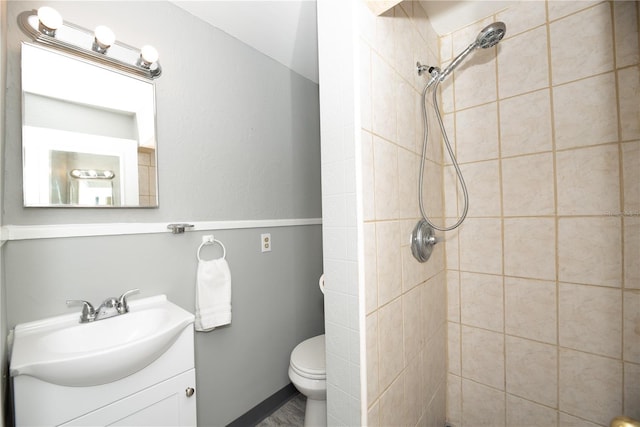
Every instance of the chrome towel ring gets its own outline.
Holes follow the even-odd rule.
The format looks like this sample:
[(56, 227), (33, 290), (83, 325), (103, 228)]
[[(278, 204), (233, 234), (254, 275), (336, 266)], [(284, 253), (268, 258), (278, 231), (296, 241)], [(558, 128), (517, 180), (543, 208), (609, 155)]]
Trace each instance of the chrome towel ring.
[(200, 255), (202, 248), (207, 245), (219, 244), (222, 248), (223, 249), (223, 253), (221, 259), (225, 259), (226, 255), (226, 249), (223, 243), (219, 240), (215, 239), (213, 235), (204, 235), (206, 236), (202, 236), (202, 242), (198, 249), (197, 254), (197, 258), (199, 261), (203, 261)]

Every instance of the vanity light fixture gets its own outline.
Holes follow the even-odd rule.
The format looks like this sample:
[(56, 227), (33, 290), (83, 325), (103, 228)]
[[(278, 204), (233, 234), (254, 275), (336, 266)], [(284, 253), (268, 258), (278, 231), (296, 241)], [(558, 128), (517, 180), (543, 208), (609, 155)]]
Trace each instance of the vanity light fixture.
[(109, 48), (115, 41), (115, 35), (112, 30), (107, 27), (103, 25), (99, 25), (101, 26), (96, 27), (94, 33), (94, 42), (92, 46), (92, 50), (102, 54), (106, 53)]
[(102, 25), (97, 27), (94, 32), (64, 21), (59, 13), (51, 7), (44, 6), (36, 10), (26, 11), (21, 13), (18, 18), (18, 22), (25, 33), (32, 37), (34, 41), (65, 52), (127, 72), (150, 79), (158, 78), (162, 71), (158, 58), (158, 51), (150, 46), (144, 46), (141, 50), (116, 40), (115, 35), (108, 27)]
[(149, 45), (146, 45), (141, 48), (141, 52), (138, 60), (138, 64), (144, 68), (149, 69), (153, 63), (157, 62), (159, 57), (158, 51), (153, 47)]
[(37, 12), (38, 24), (38, 28), (42, 33), (52, 37), (55, 37), (56, 30), (63, 25), (63, 21), (61, 15), (54, 9), (50, 7), (45, 6), (39, 8)]

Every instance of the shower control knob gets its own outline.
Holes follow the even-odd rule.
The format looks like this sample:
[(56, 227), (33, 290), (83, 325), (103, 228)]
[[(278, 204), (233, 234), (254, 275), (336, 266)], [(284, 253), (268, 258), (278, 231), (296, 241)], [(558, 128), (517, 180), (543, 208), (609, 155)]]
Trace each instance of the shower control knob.
[(195, 389), (191, 387), (189, 387), (185, 390), (187, 398), (188, 397), (192, 397), (194, 395), (195, 391)]

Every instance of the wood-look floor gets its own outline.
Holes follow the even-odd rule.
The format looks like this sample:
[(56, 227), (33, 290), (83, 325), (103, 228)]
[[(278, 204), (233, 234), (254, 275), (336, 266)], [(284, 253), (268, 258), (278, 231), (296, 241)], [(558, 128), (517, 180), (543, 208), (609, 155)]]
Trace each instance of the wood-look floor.
[(301, 427), (304, 423), (304, 418), (306, 399), (302, 394), (297, 394), (273, 413), (255, 426), (258, 427)]

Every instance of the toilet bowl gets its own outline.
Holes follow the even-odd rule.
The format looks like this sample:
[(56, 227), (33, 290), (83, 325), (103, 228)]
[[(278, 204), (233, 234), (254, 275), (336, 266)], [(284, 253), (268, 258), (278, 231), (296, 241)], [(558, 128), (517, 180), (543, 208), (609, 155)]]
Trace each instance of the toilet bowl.
[(307, 398), (306, 402), (304, 427), (327, 426), (326, 409), (326, 377), (325, 354), (325, 335), (323, 334), (306, 340), (297, 345), (291, 353), (289, 371), (289, 378), (296, 388)]

